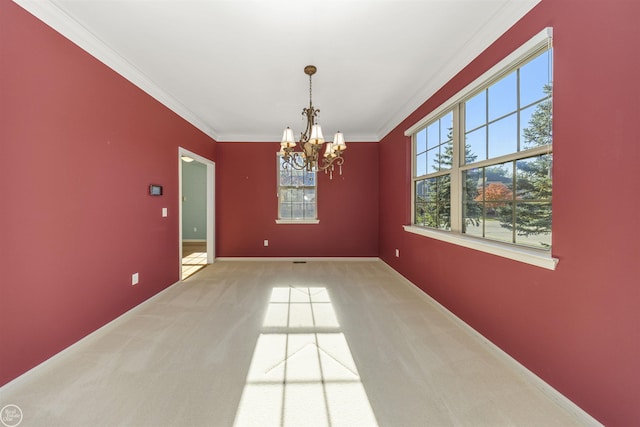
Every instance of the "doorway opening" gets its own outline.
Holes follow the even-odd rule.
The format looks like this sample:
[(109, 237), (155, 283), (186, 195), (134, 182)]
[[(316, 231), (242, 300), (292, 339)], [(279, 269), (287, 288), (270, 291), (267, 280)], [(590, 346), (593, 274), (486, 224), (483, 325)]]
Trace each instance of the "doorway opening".
[(178, 159), (179, 163), (179, 229), (180, 279), (183, 280), (210, 264), (214, 262), (215, 254), (214, 187), (214, 171), (215, 165), (212, 161), (180, 147)]

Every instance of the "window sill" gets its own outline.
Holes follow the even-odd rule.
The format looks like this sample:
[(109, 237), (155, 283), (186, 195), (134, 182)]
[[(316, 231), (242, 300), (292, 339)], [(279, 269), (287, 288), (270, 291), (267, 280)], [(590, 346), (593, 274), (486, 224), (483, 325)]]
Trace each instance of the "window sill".
[(457, 233), (433, 230), (411, 225), (404, 225), (404, 231), (439, 240), (480, 251), (536, 266), (551, 270), (555, 270), (559, 260), (553, 257), (549, 254), (538, 250), (483, 240), (461, 235)]
[(279, 219), (275, 220), (276, 224), (318, 224), (319, 220), (318, 219), (312, 220), (294, 220), (296, 219), (290, 220)]

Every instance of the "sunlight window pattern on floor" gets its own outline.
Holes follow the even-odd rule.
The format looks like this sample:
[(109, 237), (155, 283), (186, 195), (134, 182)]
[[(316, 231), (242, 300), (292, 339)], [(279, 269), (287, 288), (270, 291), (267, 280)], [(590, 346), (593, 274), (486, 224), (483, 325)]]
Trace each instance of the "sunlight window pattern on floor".
[(182, 258), (182, 280), (186, 279), (194, 274), (199, 271), (207, 265), (207, 252), (194, 252)]
[(236, 415), (235, 426), (378, 426), (344, 335), (341, 331), (327, 289), (323, 287), (275, 287), (272, 292), (262, 330), (256, 345), (246, 383)]

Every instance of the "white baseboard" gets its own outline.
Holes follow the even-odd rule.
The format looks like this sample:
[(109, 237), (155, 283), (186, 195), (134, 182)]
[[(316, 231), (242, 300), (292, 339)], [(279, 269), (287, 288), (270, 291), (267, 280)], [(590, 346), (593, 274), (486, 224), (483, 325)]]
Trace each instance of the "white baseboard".
[(35, 374), (41, 369), (63, 357), (69, 352), (89, 341), (109, 331), (115, 327), (125, 319), (143, 308), (148, 304), (177, 284), (182, 283), (181, 281), (176, 282), (120, 315), (67, 347), (7, 383), (0, 388), (1, 393), (3, 389), (27, 379), (30, 375)]
[(348, 261), (380, 261), (380, 258), (376, 257), (216, 257), (214, 261), (242, 261), (253, 262), (276, 261), (286, 261), (291, 262), (302, 261), (306, 262), (321, 261), (329, 261), (333, 262)]
[(414, 292), (452, 320), (465, 331), (477, 340), (508, 366), (537, 388), (544, 394), (565, 410), (577, 418), (582, 425), (587, 426), (597, 426), (602, 427), (603, 425), (581, 408), (515, 359), (499, 347), (485, 337), (446, 308), (385, 262), (381, 260), (384, 265), (405, 284), (411, 288)]

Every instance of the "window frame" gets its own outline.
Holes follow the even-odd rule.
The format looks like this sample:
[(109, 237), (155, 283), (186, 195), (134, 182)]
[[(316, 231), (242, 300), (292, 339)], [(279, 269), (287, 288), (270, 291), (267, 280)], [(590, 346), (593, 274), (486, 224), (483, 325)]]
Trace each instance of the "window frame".
[[(467, 164), (464, 158), (460, 158), (460, 135), (465, 135), (463, 111), (463, 104), (507, 75), (520, 67), (540, 51), (551, 47), (552, 29), (546, 28), (509, 55), (429, 114), (405, 131), (405, 136), (411, 136), (411, 224), (403, 226), (405, 231), (537, 266), (555, 271), (559, 259), (552, 257), (551, 250), (540, 249), (468, 235), (462, 232), (464, 218), (462, 210), (463, 196), (462, 179), (463, 173), (469, 170), (537, 156), (553, 152), (552, 144), (544, 146), (525, 149), (493, 158), (480, 160)], [(451, 169), (427, 173), (417, 177), (416, 160), (417, 148), (416, 133), (450, 113), (453, 112), (453, 155), (454, 163)], [(451, 188), (450, 213), (450, 230), (440, 229), (416, 225), (416, 187), (418, 181), (444, 175), (449, 175)]]
[(280, 199), (280, 195), (282, 188), (299, 188), (301, 187), (285, 186), (281, 186), (280, 179), (281, 153), (276, 152), (276, 184), (277, 214), (276, 224), (319, 224), (318, 211), (318, 189), (317, 172), (311, 172), (316, 174), (313, 187), (309, 186), (303, 186), (303, 188), (313, 188), (315, 192), (315, 218), (304, 218), (298, 219), (282, 218), (280, 207), (281, 207)]

